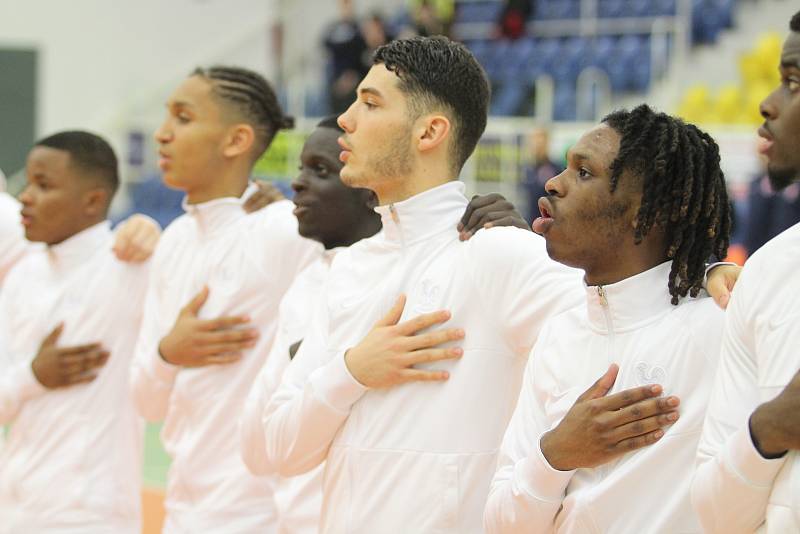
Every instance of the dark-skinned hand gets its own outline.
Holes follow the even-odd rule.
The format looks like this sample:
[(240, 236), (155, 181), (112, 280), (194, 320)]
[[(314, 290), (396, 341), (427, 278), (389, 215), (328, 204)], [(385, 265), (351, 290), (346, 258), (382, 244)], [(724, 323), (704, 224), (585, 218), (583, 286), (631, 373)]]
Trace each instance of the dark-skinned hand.
[(790, 450), (800, 450), (800, 370), (786, 386), (781, 393), (771, 400), (760, 405), (750, 417), (750, 429), (751, 435), (758, 449), (762, 455), (768, 458), (778, 457)]
[(285, 199), (285, 196), (281, 193), (279, 189), (269, 182), (258, 180), (254, 182), (258, 188), (243, 204), (243, 209), (248, 213), (252, 213), (258, 211), (271, 204), (277, 201)]
[(460, 222), (457, 227), (461, 241), (466, 241), (482, 228), (489, 228), (497, 226), (512, 226), (531, 231), (530, 225), (516, 210), (513, 204), (497, 193), (491, 193), (487, 195), (476, 195), (472, 197)]
[(92, 343), (68, 347), (60, 347), (56, 346), (64, 326), (62, 322), (42, 342), (38, 352), (31, 365), (33, 373), (37, 381), (46, 388), (53, 389), (89, 382), (95, 379), (97, 375), (96, 370), (107, 362), (110, 353), (103, 349), (100, 343)]
[(677, 422), (679, 399), (673, 396), (664, 398), (659, 396), (662, 392), (661, 385), (650, 385), (630, 389), (607, 396), (615, 381), (618, 373), (618, 366), (612, 364), (606, 373), (578, 398), (575, 403), (556, 427), (542, 436), (540, 444), (543, 455), (554, 469), (568, 471), (580, 468), (592, 468), (606, 463), (622, 455), (655, 443), (665, 434), (663, 428)]

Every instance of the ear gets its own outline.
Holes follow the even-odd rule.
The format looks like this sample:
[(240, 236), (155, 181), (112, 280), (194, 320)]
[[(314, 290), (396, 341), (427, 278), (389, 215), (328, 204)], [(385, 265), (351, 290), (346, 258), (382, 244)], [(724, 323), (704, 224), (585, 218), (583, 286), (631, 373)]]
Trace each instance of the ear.
[(109, 203), (110, 202), (109, 193), (105, 188), (97, 187), (88, 190), (84, 194), (84, 208), (86, 215), (93, 217), (102, 216), (104, 217), (108, 209)]
[(255, 133), (253, 127), (248, 124), (242, 123), (231, 126), (225, 139), (225, 143), (223, 149), (223, 155), (230, 158), (237, 157), (250, 151), (255, 141)]
[(424, 116), (420, 120), (418, 132), (418, 149), (422, 152), (426, 152), (434, 149), (448, 140), (451, 128), (451, 124), (448, 118), (442, 114)]
[(371, 190), (367, 189), (360, 190), (362, 202), (367, 208), (371, 210), (375, 208), (378, 204), (378, 198), (375, 192)]

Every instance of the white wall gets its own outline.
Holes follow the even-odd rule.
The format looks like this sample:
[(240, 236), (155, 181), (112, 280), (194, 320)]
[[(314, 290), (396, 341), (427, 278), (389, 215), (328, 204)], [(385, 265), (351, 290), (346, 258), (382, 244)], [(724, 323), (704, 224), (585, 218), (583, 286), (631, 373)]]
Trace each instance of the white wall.
[(269, 77), (273, 75), (273, 64), (268, 32), (275, 9), (271, 0), (0, 0), (0, 47), (35, 47), (40, 51), (37, 135), (42, 135), (65, 128), (88, 128), (113, 137), (115, 128), (129, 110), (135, 110), (140, 102), (164, 101), (170, 88), (196, 65), (220, 61), (235, 63), (258, 70)]

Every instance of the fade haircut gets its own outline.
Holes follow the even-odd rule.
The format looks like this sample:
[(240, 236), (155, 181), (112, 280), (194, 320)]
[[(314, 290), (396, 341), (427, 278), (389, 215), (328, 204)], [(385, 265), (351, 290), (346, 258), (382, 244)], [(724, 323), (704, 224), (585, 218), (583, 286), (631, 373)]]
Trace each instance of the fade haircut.
[(800, 32), (800, 11), (796, 12), (790, 21), (790, 30), (794, 32)]
[(70, 154), (70, 164), (80, 172), (82, 178), (93, 179), (102, 187), (109, 191), (109, 204), (119, 185), (118, 160), (112, 148), (107, 141), (97, 135), (84, 131), (65, 131), (54, 134), (37, 141), (34, 146), (41, 146), (64, 151)]
[(713, 255), (720, 259), (726, 256), (731, 226), (730, 209), (724, 176), (720, 166), (719, 147), (712, 137), (695, 126), (663, 113), (654, 112), (648, 105), (641, 105), (631, 111), (623, 110), (610, 113), (602, 121), (621, 135), (619, 152), (611, 166), (611, 192), (615, 190), (623, 174), (627, 171), (642, 182), (642, 198), (636, 221), (635, 242), (640, 243), (654, 225), (664, 230), (667, 242), (667, 257), (673, 261), (669, 279), (669, 290), (674, 304), (687, 295), (696, 296), (702, 288), (706, 260)]
[(192, 72), (192, 76), (199, 76), (209, 81), (212, 86), (212, 94), (237, 114), (237, 118), (249, 124), (255, 131), (254, 159), (258, 158), (268, 149), (278, 130), (294, 128), (294, 118), (284, 115), (273, 89), (264, 77), (253, 71), (239, 67), (225, 66), (213, 66), (208, 68), (197, 68)]
[(475, 147), (486, 126), (490, 93), (489, 84), (484, 70), (466, 47), (441, 36), (431, 37), (419, 37), (393, 41), (378, 48), (373, 57), (373, 64), (382, 64), (399, 77), (399, 88), (408, 98), (412, 121), (425, 113), (436, 110), (443, 112), (450, 118), (453, 130), (451, 145), (451, 166), (457, 175)]

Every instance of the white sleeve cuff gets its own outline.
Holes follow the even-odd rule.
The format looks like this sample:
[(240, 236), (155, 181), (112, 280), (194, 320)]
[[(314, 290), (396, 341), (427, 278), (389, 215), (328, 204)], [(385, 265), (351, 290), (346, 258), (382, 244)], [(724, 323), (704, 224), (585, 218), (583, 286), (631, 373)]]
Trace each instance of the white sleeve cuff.
[(310, 383), (316, 395), (327, 404), (341, 412), (348, 412), (353, 404), (362, 397), (368, 388), (357, 381), (351, 374), (346, 365), (343, 353), (336, 355), (329, 363), (313, 371), (309, 378)]
[(10, 383), (15, 385), (18, 389), (18, 397), (21, 402), (29, 400), (45, 393), (47, 390), (36, 378), (32, 369), (31, 362), (24, 362), (13, 369)]
[(770, 487), (783, 464), (787, 456), (776, 459), (765, 459), (755, 448), (747, 425), (731, 436), (723, 453), (723, 461), (741, 478), (751, 486)]
[(527, 457), (518, 462), (515, 466), (515, 478), (518, 482), (520, 487), (530, 495), (540, 500), (551, 502), (562, 502), (565, 490), (575, 471), (562, 471), (554, 469), (545, 458), (538, 440), (534, 451)]

